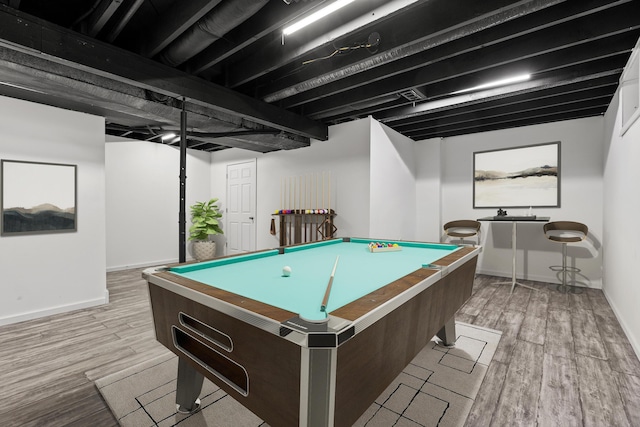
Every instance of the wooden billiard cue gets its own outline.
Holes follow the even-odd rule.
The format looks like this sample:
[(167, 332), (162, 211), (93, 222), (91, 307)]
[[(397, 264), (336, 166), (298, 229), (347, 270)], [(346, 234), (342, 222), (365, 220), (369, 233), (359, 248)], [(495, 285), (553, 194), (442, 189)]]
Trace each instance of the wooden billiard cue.
[(330, 215), (331, 211), (331, 171), (329, 171), (329, 175), (328, 180), (329, 180), (328, 187), (328, 212)]
[(337, 266), (339, 258), (339, 256), (337, 256), (335, 261), (331, 275), (326, 289), (322, 303), (320, 308), (321, 312), (325, 312), (328, 301), (330, 295), (332, 284)]

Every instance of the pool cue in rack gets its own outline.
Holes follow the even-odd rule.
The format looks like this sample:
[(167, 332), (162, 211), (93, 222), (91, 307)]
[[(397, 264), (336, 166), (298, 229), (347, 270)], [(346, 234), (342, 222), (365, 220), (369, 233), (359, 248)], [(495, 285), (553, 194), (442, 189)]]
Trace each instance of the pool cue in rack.
[(332, 202), (331, 198), (332, 176), (331, 171), (327, 172), (322, 171), (322, 176), (318, 173), (301, 176), (297, 176), (281, 177), (280, 188), (280, 208), (274, 212), (274, 215), (301, 214), (313, 214), (328, 215), (335, 214), (335, 211), (331, 208)]
[(278, 234), (280, 246), (330, 239), (336, 236), (337, 228), (332, 219), (336, 215), (331, 198), (332, 176), (331, 171), (319, 173), (309, 174), (298, 176), (280, 177), (280, 207), (272, 214), (279, 217), (279, 234), (276, 228), (276, 222), (272, 220), (270, 232), (274, 236)]

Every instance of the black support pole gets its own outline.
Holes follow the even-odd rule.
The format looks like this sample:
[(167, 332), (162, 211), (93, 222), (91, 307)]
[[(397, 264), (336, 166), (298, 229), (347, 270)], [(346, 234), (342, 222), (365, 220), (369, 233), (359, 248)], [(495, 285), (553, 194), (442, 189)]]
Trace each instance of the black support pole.
[(185, 101), (183, 97), (180, 126), (180, 173), (179, 178), (180, 182), (179, 219), (179, 262), (182, 263), (186, 261), (186, 164), (187, 142), (187, 114), (185, 108)]

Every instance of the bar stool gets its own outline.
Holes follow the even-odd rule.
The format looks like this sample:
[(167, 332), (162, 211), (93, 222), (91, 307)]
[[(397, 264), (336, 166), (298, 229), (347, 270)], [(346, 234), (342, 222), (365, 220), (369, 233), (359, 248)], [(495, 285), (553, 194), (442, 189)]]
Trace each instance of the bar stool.
[(572, 287), (574, 292), (579, 288), (568, 285), (566, 279), (567, 271), (578, 272), (581, 270), (574, 267), (567, 267), (566, 261), (567, 255), (567, 244), (581, 242), (588, 236), (588, 227), (584, 224), (578, 222), (568, 221), (557, 221), (547, 223), (543, 227), (546, 238), (554, 242), (561, 243), (563, 256), (562, 261), (562, 268), (559, 270), (553, 267), (549, 267), (554, 271), (562, 272), (562, 283), (556, 286), (558, 291), (566, 294)]
[(480, 231), (481, 223), (477, 221), (473, 220), (455, 220), (446, 223), (443, 228), (446, 235), (450, 237), (460, 238), (460, 244), (463, 244), (464, 238), (476, 236), (478, 246), (480, 243)]

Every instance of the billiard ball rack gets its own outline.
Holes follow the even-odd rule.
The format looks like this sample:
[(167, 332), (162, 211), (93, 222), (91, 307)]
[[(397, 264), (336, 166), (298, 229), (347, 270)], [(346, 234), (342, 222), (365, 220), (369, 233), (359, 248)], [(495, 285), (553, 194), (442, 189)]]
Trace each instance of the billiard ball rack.
[(370, 252), (390, 252), (399, 251), (403, 249), (399, 244), (386, 242), (382, 243), (378, 242), (371, 242), (368, 246)]

